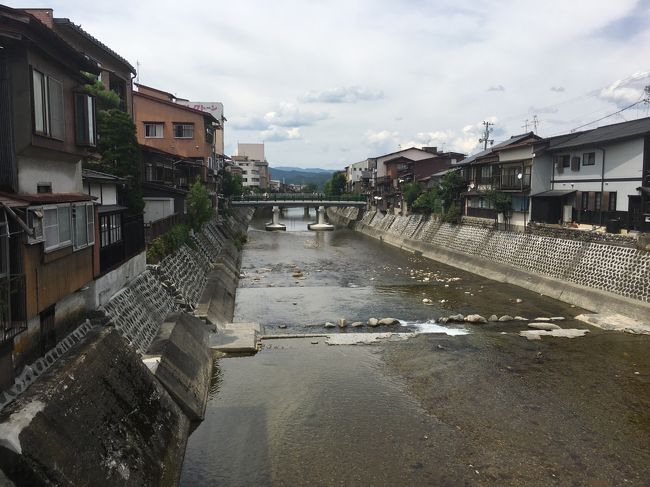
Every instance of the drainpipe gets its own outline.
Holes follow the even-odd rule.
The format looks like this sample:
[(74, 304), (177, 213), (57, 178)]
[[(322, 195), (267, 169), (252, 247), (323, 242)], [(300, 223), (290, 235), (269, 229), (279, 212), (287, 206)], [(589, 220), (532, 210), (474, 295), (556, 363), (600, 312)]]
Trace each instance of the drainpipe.
[(603, 214), (604, 192), (604, 186), (605, 168), (606, 150), (602, 146), (597, 148), (602, 151), (603, 155), (601, 173), (601, 191), (600, 214), (599, 218), (601, 228), (603, 225)]

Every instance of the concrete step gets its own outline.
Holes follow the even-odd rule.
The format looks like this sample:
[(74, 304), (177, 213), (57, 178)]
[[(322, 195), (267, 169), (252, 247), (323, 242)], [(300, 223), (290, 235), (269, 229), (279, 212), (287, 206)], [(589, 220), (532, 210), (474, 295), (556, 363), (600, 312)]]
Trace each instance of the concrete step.
[(210, 335), (209, 342), (209, 347), (214, 350), (226, 353), (257, 353), (258, 335), (263, 334), (263, 327), (257, 323), (229, 323), (218, 328), (218, 333)]

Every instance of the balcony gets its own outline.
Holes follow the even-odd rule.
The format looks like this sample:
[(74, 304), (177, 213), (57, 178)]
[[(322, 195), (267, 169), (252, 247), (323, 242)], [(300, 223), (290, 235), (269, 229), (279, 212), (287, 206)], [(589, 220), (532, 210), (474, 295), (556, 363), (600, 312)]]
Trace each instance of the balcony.
[(13, 274), (2, 278), (0, 282), (0, 344), (4, 343), (13, 339), (13, 338), (27, 329), (26, 312), (26, 303), (25, 278), (24, 274)]
[(517, 173), (508, 173), (495, 176), (494, 181), (495, 189), (504, 190), (520, 190), (518, 191), (526, 190), (530, 188), (531, 174), (524, 174), (520, 180)]

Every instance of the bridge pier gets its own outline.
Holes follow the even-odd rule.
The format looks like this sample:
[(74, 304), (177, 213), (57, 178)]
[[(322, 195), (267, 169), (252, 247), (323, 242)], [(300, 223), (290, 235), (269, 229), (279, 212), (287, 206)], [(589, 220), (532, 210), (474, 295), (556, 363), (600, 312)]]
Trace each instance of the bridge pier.
[(308, 218), (309, 216), (310, 218), (310, 209), (308, 206), (304, 208), (304, 217)]
[(272, 213), (272, 222), (266, 224), (264, 228), (268, 231), (285, 231), (287, 227), (283, 224), (280, 224), (279, 221), (280, 210), (279, 206), (273, 206)]
[(317, 209), (317, 223), (313, 223), (308, 225), (309, 230), (317, 231), (332, 230), (334, 229), (334, 225), (325, 222), (325, 211), (326, 211), (324, 206), (319, 206)]

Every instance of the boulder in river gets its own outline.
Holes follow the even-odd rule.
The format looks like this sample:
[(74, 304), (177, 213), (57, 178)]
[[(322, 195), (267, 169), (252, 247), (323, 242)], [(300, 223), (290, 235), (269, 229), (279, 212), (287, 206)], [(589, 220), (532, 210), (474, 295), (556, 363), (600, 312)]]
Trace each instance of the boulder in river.
[(444, 316), (439, 318), (438, 318), (437, 322), (440, 324), (446, 324), (448, 322), (449, 318)]
[(347, 325), (347, 320), (343, 318), (340, 318), (338, 321), (338, 326), (341, 328), (345, 328)]
[(379, 320), (375, 318), (369, 318), (367, 324), (371, 327), (375, 327), (379, 325)]
[(324, 326), (324, 328), (336, 328), (336, 326), (335, 324), (330, 322), (326, 322)]
[(353, 322), (350, 326), (353, 328), (363, 327), (364, 325), (364, 323), (362, 322), (356, 321), (358, 322)]
[(499, 319), (496, 315), (492, 314), (488, 319), (489, 322), (495, 322), (499, 321)]
[(432, 300), (428, 298), (424, 298), (423, 300), (422, 298), (422, 302), (425, 304), (433, 303), (432, 302)]
[(561, 327), (555, 324), (547, 322), (533, 322), (527, 324), (528, 327), (533, 329), (540, 330), (545, 330), (549, 331), (554, 330), (561, 329)]
[(466, 320), (465, 319), (464, 315), (460, 314), (456, 314), (448, 317), (447, 321), (450, 322), (463, 322)]
[(513, 321), (514, 319), (512, 316), (508, 315), (503, 315), (497, 320), (500, 322), (506, 322)]
[(546, 317), (538, 317), (533, 320), (533, 321), (540, 322), (547, 322), (551, 321), (551, 319)]
[(521, 316), (515, 316), (514, 319), (516, 321), (530, 321), (526, 318)]
[(471, 323), (487, 323), (488, 321), (486, 318), (480, 315), (476, 314), (470, 314), (465, 317), (465, 321)]
[(379, 325), (381, 325), (390, 326), (399, 324), (399, 320), (398, 320), (394, 318), (383, 318), (378, 321)]
[(550, 317), (550, 320), (553, 321), (564, 321), (565, 319), (566, 318), (561, 316), (558, 316), (554, 317)]

